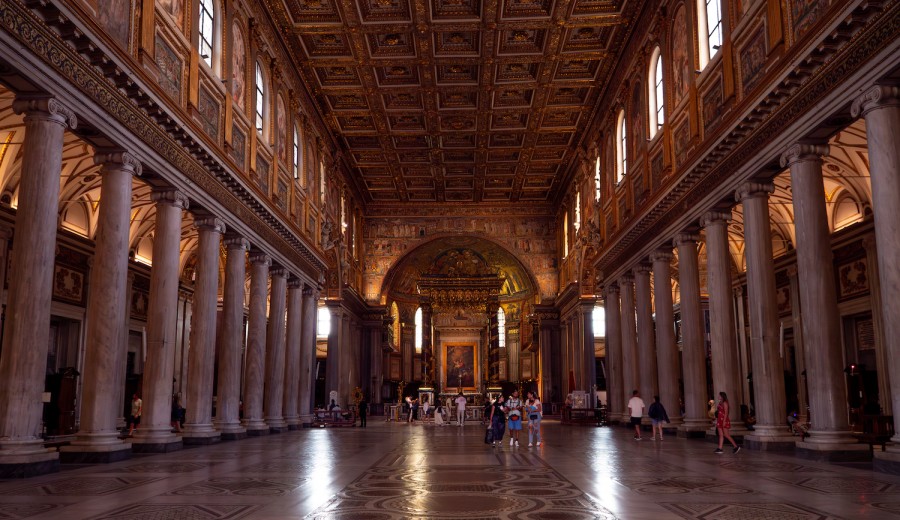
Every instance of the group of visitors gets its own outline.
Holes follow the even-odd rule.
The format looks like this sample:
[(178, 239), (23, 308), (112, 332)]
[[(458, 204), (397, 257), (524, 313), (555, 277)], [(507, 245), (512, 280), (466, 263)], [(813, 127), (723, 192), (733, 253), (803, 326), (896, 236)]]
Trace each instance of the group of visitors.
[[(722, 454), (725, 438), (732, 444), (732, 453), (736, 454), (741, 450), (741, 446), (737, 444), (730, 434), (731, 425), (730, 416), (730, 406), (726, 392), (720, 392), (718, 402), (713, 409), (714, 400), (709, 402), (711, 407), (709, 414), (711, 419), (715, 420), (715, 425), (718, 436), (718, 446), (715, 450), (714, 454)], [(651, 421), (651, 440), (655, 441), (658, 433), (659, 441), (663, 441), (663, 423), (670, 423), (667, 413), (658, 396), (654, 396), (654, 401), (648, 410), (648, 416)], [(630, 423), (634, 428), (634, 440), (642, 441), (641, 426), (645, 403), (641, 398), (638, 390), (634, 390), (627, 404), (630, 417)]]
[(541, 446), (542, 442), (540, 430), (543, 411), (541, 401), (534, 392), (528, 391), (524, 402), (520, 399), (518, 390), (514, 390), (507, 400), (502, 394), (488, 404), (489, 411), (485, 411), (489, 426), (486, 435), (486, 442), (490, 442), (494, 447), (502, 445), (503, 437), (508, 425), (510, 446), (519, 447), (519, 439), (523, 423), (523, 416), (527, 418), (528, 430), (528, 446)]

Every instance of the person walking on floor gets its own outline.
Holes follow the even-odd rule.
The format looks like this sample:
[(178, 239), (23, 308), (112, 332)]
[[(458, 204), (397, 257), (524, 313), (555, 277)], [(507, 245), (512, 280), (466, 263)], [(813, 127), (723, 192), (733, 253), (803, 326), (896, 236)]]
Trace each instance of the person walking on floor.
[(654, 396), (654, 402), (649, 406), (648, 415), (650, 417), (652, 424), (651, 440), (656, 440), (656, 435), (658, 430), (659, 440), (663, 441), (663, 422), (669, 423), (670, 421), (666, 411), (660, 400), (660, 396)]
[(367, 424), (368, 404), (367, 398), (364, 396), (358, 404), (358, 412), (360, 420), (360, 427), (366, 428)]
[(460, 392), (455, 400), (456, 406), (457, 422), (460, 427), (464, 426), (465, 420), (465, 413), (467, 401), (462, 392)]
[(730, 408), (726, 393), (721, 391), (719, 394), (720, 399), (716, 409), (716, 429), (718, 433), (718, 447), (714, 453), (719, 454), (723, 453), (723, 444), (726, 437), (733, 447), (732, 452), (736, 455), (741, 449), (730, 435), (731, 424), (729, 416)]
[(504, 401), (504, 397), (500, 394), (492, 405), (490, 415), (489, 422), (493, 435), (493, 440), (492, 445), (495, 446), (502, 445), (502, 440), (505, 430), (506, 421)]
[(522, 429), (522, 402), (519, 396), (518, 390), (514, 390), (507, 402), (506, 408), (509, 419), (510, 445), (518, 447), (519, 445), (519, 435)]
[(528, 427), (529, 447), (533, 446), (535, 440), (537, 446), (541, 446), (542, 442), (540, 429), (542, 416), (542, 403), (534, 392), (528, 392), (525, 407), (528, 419)]
[(142, 409), (142, 399), (134, 392), (131, 404), (131, 413), (129, 419), (129, 436), (133, 435), (134, 431), (138, 429), (141, 421)]
[(641, 440), (641, 433), (640, 429), (642, 416), (645, 405), (644, 401), (639, 397), (639, 391), (634, 389), (632, 395), (627, 404), (627, 407), (630, 412), (630, 423), (634, 428), (635, 433), (634, 436), (634, 440)]

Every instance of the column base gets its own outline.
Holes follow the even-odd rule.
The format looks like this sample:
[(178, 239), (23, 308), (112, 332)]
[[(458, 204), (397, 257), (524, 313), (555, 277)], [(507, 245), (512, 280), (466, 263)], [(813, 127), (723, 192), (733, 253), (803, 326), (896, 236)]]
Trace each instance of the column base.
[(220, 435), (222, 441), (240, 440), (247, 437), (246, 429), (242, 427), (239, 423), (231, 423), (227, 424), (217, 424), (215, 425)]
[(288, 427), (286, 425), (282, 427), (270, 427), (268, 431), (272, 434), (280, 434), (285, 432), (288, 431)]
[(130, 458), (132, 453), (132, 444), (125, 442), (117, 442), (119, 443), (101, 444), (74, 444), (67, 446), (60, 447), (59, 459), (62, 464), (105, 464), (117, 462)]
[(220, 437), (222, 441), (231, 441), (247, 439), (248, 435), (246, 430), (242, 430), (238, 432), (222, 432)]
[(266, 418), (265, 423), (269, 428), (272, 433), (279, 433), (287, 431), (288, 423), (281, 417), (275, 417), (271, 418)]
[(709, 427), (709, 422), (705, 420), (690, 419), (686, 419), (682, 424), (678, 426), (677, 435), (680, 438), (704, 438)]
[(302, 424), (298, 423), (294, 424), (289, 424), (288, 426), (288, 430), (291, 431), (297, 431), (303, 428)]
[(270, 430), (267, 426), (257, 427), (252, 427), (248, 426), (246, 429), (247, 436), (253, 437), (269, 435)]
[(757, 426), (755, 430), (744, 437), (743, 446), (749, 449), (759, 451), (794, 451), (797, 439), (783, 428), (768, 428)]
[(139, 430), (131, 440), (133, 453), (166, 453), (180, 450), (183, 446), (182, 440), (167, 427), (154, 430)]
[(211, 445), (220, 442), (221, 438), (221, 433), (215, 430), (208, 431), (204, 430), (200, 431), (196, 430), (192, 431), (185, 430), (182, 436), (182, 441), (184, 445)]
[[(900, 476), (900, 446), (892, 444), (887, 446), (885, 451), (875, 451), (873, 454), (873, 470), (888, 474)], [(2, 466), (0, 466), (0, 475), (2, 475)]]
[(866, 444), (861, 444), (857, 443), (852, 439), (848, 442), (841, 442), (829, 443), (821, 442), (815, 443), (807, 441), (796, 441), (795, 446), (795, 454), (801, 458), (823, 462), (862, 462), (871, 461), (873, 457), (870, 447)]
[(0, 479), (27, 478), (43, 475), (51, 473), (56, 473), (60, 471), (59, 453), (54, 450), (45, 450), (41, 447), (41, 451), (26, 453), (18, 453), (14, 451), (8, 451), (0, 450)]

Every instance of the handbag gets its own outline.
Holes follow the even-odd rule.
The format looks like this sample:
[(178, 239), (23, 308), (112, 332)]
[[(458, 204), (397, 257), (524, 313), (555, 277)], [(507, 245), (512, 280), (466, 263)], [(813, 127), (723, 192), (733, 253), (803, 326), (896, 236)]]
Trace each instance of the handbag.
[(489, 427), (490, 428), (487, 428), (485, 436), (485, 441), (484, 439), (485, 444), (490, 444), (494, 442), (493, 435), (493, 429)]

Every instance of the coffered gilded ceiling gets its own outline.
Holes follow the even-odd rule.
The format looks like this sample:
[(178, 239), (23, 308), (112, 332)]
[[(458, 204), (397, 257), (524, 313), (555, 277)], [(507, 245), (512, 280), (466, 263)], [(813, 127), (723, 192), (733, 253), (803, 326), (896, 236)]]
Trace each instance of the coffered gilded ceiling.
[(552, 202), (575, 158), (574, 149), (611, 70), (626, 33), (624, 0), (284, 0), (275, 11), (309, 88), (331, 128), (347, 148), (346, 159), (368, 204), (464, 202), (527, 203)]

